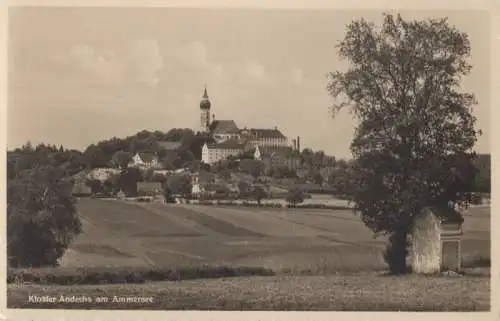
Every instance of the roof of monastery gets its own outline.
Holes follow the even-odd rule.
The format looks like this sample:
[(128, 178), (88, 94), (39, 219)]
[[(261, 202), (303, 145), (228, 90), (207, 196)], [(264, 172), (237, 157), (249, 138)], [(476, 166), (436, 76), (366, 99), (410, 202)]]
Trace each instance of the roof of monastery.
[(258, 129), (252, 128), (248, 130), (249, 134), (250, 137), (259, 139), (264, 138), (278, 138), (283, 139), (287, 137), (281, 133), (277, 128), (271, 129)]
[(258, 146), (261, 155), (281, 155), (279, 156), (289, 155), (293, 150), (293, 148), (288, 146), (278, 146), (280, 147), (274, 146)]
[(210, 131), (213, 133), (239, 133), (240, 130), (238, 128), (234, 120), (215, 120), (211, 123), (210, 127)]
[(230, 139), (219, 143), (211, 144), (207, 144), (208, 149), (239, 149), (243, 150), (245, 146), (245, 143), (235, 139)]

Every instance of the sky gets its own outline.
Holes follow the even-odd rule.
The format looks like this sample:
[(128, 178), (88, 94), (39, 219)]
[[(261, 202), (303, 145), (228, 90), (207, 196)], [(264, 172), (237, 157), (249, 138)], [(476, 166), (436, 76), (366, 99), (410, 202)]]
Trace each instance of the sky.
[[(335, 46), (344, 36), (345, 26), (354, 19), (364, 18), (380, 24), (383, 11), (296, 10), (196, 8), (18, 8), (9, 9), (7, 139), (8, 148), (14, 148), (28, 141), (49, 143), (82, 150), (92, 143), (114, 137), (126, 137), (142, 130), (156, 130), (167, 131), (172, 128), (199, 128), (199, 104), (205, 83), (212, 103), (212, 111), (217, 119), (234, 119), (239, 127), (272, 128), (276, 126), (289, 138), (301, 136), (301, 146), (323, 151), (339, 158), (350, 158), (349, 147), (356, 123), (349, 113), (343, 112), (334, 118), (328, 110), (332, 102), (326, 89), (328, 72), (347, 68), (346, 62), (339, 60)], [(404, 18), (423, 18), (448, 17), (450, 23), (469, 34), (472, 49), (471, 62), (474, 70), (462, 83), (463, 89), (474, 93), (479, 103), (474, 109), (478, 128), (484, 131), (475, 148), (479, 152), (490, 152), (490, 51), (489, 19), (484, 13), (469, 11), (424, 11), (420, 12), (401, 12)]]

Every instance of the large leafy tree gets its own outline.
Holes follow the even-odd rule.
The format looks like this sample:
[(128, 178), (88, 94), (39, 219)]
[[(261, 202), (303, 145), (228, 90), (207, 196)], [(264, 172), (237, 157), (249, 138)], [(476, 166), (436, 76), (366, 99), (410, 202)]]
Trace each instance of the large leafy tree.
[(252, 177), (257, 178), (263, 175), (265, 170), (265, 165), (262, 161), (258, 160), (250, 159), (244, 159), (240, 161), (239, 166), (238, 166), (240, 171), (247, 174), (252, 175)]
[(96, 179), (89, 179), (86, 181), (86, 185), (89, 187), (90, 187), (92, 194), (96, 194), (104, 192), (103, 191), (103, 185), (101, 181)]
[(432, 19), (421, 21), (406, 21), (401, 17), (387, 14), (380, 28), (363, 19), (351, 22), (347, 27), (345, 37), (338, 45), (339, 56), (351, 63), (347, 71), (330, 72), (328, 89), (335, 101), (333, 111), (348, 108), (359, 122), (350, 148), (356, 161), (353, 167), (355, 186), (352, 197), (360, 212), (364, 223), (376, 233), (390, 234), (390, 241), (385, 256), (392, 273), (405, 272), (409, 232), (415, 215), (425, 206), (467, 206), (471, 200), (471, 190), (475, 175), (472, 163), (474, 156), (472, 149), (479, 133), (474, 127), (475, 119), (470, 112), (475, 102), (473, 94), (463, 92), (460, 87), (460, 79), (469, 73), (471, 66), (467, 60), (470, 53), (470, 45), (467, 35), (449, 24), (446, 19)]
[(112, 174), (108, 176), (108, 177), (102, 184), (102, 188), (104, 193), (107, 195), (112, 195), (116, 193), (120, 190), (121, 186), (120, 188), (119, 182), (121, 174)]
[(121, 150), (119, 150), (113, 154), (112, 159), (113, 164), (117, 167), (123, 169), (127, 168), (129, 164), (132, 160), (133, 159), (133, 155), (129, 152)]
[(340, 161), (338, 166), (336, 166), (330, 174), (328, 178), (328, 183), (332, 189), (334, 196), (343, 199), (350, 199), (356, 186), (355, 182), (355, 178), (353, 175), (353, 168), (352, 164), (347, 165), (347, 163)]
[(167, 185), (172, 195), (179, 195), (186, 198), (190, 196), (192, 191), (192, 186), (191, 179), (189, 175), (181, 174), (177, 174), (179, 175), (173, 175), (168, 177), (167, 181)]
[(117, 184), (121, 190), (125, 192), (125, 194), (129, 196), (133, 196), (137, 195), (137, 182), (142, 181), (143, 177), (141, 172), (138, 168), (130, 167), (122, 170), (117, 180)]
[(29, 267), (56, 266), (58, 260), (64, 253), (71, 241), (82, 231), (81, 224), (75, 206), (75, 201), (71, 193), (71, 183), (64, 177), (61, 169), (46, 166), (26, 170), (16, 173), (15, 177), (8, 180), (7, 185), (7, 248), (9, 265), (15, 267)]
[(101, 148), (93, 144), (88, 147), (84, 152), (82, 157), (84, 162), (87, 167), (87, 168), (91, 169), (101, 167), (105, 167), (108, 162), (108, 160), (106, 156), (103, 152)]
[(301, 189), (297, 188), (292, 188), (288, 193), (286, 200), (290, 205), (295, 206), (298, 204), (303, 202), (304, 200), (304, 194)]

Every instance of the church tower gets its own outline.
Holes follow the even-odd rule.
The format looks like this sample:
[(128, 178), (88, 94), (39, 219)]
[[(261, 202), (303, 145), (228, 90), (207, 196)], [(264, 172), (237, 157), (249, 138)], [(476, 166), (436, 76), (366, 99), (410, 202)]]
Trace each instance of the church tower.
[(200, 103), (200, 131), (203, 132), (207, 132), (209, 131), (210, 123), (210, 111), (211, 105), (207, 92), (206, 86), (205, 85), (204, 93), (202, 99)]

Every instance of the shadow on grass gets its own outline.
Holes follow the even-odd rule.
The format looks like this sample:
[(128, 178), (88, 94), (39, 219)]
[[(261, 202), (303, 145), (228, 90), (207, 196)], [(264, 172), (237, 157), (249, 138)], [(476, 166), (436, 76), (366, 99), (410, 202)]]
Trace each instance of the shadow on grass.
[(89, 285), (106, 284), (138, 284), (147, 282), (162, 281), (177, 281), (195, 279), (252, 276), (271, 276), (275, 275), (274, 271), (268, 269), (256, 267), (242, 267), (212, 266), (205, 265), (201, 266), (192, 266), (180, 268), (164, 268), (160, 267), (146, 268), (110, 268), (106, 267), (98, 268), (50, 268), (28, 269), (16, 269), (12, 268), (8, 269), (7, 278), (7, 283), (11, 284), (28, 283), (47, 285), (81, 285), (85, 284)]
[[(378, 269), (363, 266), (349, 267), (330, 266), (327, 262), (318, 262), (315, 266), (308, 268), (286, 268), (275, 271), (269, 268), (240, 266), (240, 267), (200, 265), (176, 268), (164, 267), (127, 267), (117, 268), (113, 267), (91, 268), (53, 268), (21, 269), (9, 268), (7, 272), (7, 283), (11, 284), (30, 283), (46, 285), (107, 284), (135, 284), (159, 281), (180, 281), (185, 280), (236, 277), (285, 275), (290, 276), (311, 276), (368, 274), (378, 277), (389, 277), (406, 276), (411, 273), (411, 267), (408, 267), (406, 273), (398, 274), (392, 274), (382, 268)], [(482, 256), (468, 262), (464, 262), (463, 268), (456, 276), (477, 276), (482, 277), (490, 275), (491, 260)], [(442, 272), (427, 276), (436, 276), (443, 275)]]

